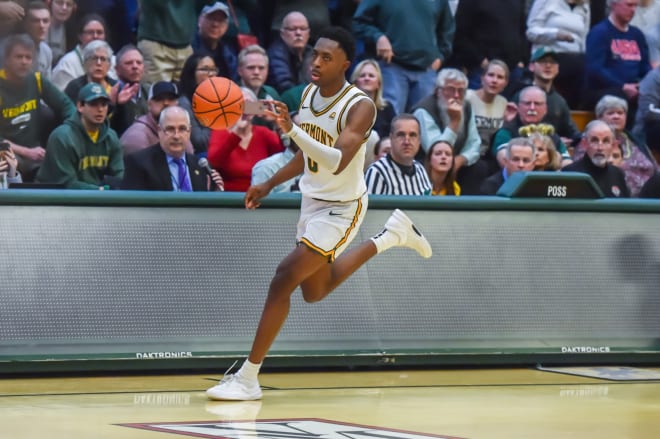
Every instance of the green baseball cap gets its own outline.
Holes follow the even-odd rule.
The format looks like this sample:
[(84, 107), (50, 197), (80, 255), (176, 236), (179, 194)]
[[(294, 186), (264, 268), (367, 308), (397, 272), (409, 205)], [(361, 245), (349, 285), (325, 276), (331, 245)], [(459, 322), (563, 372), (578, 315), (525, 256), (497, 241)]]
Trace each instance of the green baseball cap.
[(89, 83), (80, 89), (78, 96), (78, 101), (88, 103), (95, 100), (100, 99), (110, 100), (104, 88), (100, 85), (96, 83)]

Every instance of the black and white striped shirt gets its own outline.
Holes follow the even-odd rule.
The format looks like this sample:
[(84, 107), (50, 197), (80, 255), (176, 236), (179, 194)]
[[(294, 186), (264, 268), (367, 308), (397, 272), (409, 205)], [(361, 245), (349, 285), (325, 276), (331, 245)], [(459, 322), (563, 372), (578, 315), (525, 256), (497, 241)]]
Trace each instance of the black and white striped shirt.
[(369, 194), (394, 195), (429, 195), (431, 191), (431, 184), (426, 171), (422, 165), (416, 161), (409, 167), (401, 165), (394, 161), (389, 154), (388, 155), (371, 164), (367, 169), (365, 178)]

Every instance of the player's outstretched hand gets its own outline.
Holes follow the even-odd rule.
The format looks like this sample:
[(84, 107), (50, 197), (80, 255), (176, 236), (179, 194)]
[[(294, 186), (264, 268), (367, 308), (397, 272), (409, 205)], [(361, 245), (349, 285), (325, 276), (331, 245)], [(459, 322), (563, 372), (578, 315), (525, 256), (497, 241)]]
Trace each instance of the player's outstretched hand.
[(265, 100), (261, 102), (263, 102), (267, 105), (267, 109), (264, 112), (264, 114), (268, 120), (274, 121), (284, 133), (288, 133), (293, 127), (293, 123), (287, 106), (283, 102), (272, 100)]
[(260, 200), (269, 194), (271, 188), (265, 183), (254, 185), (250, 186), (246, 192), (245, 197), (245, 207), (248, 209), (257, 209), (260, 205)]

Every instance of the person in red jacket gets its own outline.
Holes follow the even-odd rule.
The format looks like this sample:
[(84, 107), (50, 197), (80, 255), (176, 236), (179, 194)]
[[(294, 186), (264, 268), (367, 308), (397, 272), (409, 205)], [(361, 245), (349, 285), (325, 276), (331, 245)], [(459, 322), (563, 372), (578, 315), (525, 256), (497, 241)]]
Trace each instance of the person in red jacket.
[[(252, 168), (259, 161), (284, 150), (284, 146), (278, 134), (266, 127), (252, 124), (253, 115), (244, 115), (232, 128), (221, 130), (213, 130), (210, 137), (208, 151), (208, 159), (211, 167), (218, 171), (224, 180), (225, 191), (244, 192), (248, 189), (251, 183)], [(248, 89), (242, 88), (245, 101), (257, 101), (256, 95)]]

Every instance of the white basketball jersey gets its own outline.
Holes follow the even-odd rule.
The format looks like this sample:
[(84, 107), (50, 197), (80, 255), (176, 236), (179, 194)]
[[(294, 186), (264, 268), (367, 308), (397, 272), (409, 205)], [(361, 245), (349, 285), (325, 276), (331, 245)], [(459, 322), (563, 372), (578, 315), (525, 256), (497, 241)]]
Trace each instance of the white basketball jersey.
[[(340, 173), (335, 175), (304, 154), (305, 164), (304, 172), (299, 184), (300, 190), (303, 195), (313, 198), (329, 201), (348, 201), (357, 199), (367, 190), (364, 178), (365, 143), (371, 132), (371, 128), (364, 135), (364, 140), (359, 150), (345, 169)], [(303, 93), (299, 110), (301, 128), (317, 141), (330, 147), (334, 147), (338, 137), (345, 125), (348, 112), (354, 103), (362, 99), (370, 99), (366, 94), (353, 85), (346, 82), (344, 86), (323, 109), (314, 109), (313, 102), (318, 102), (319, 98), (314, 98), (319, 91), (318, 87), (312, 84), (306, 87)]]

